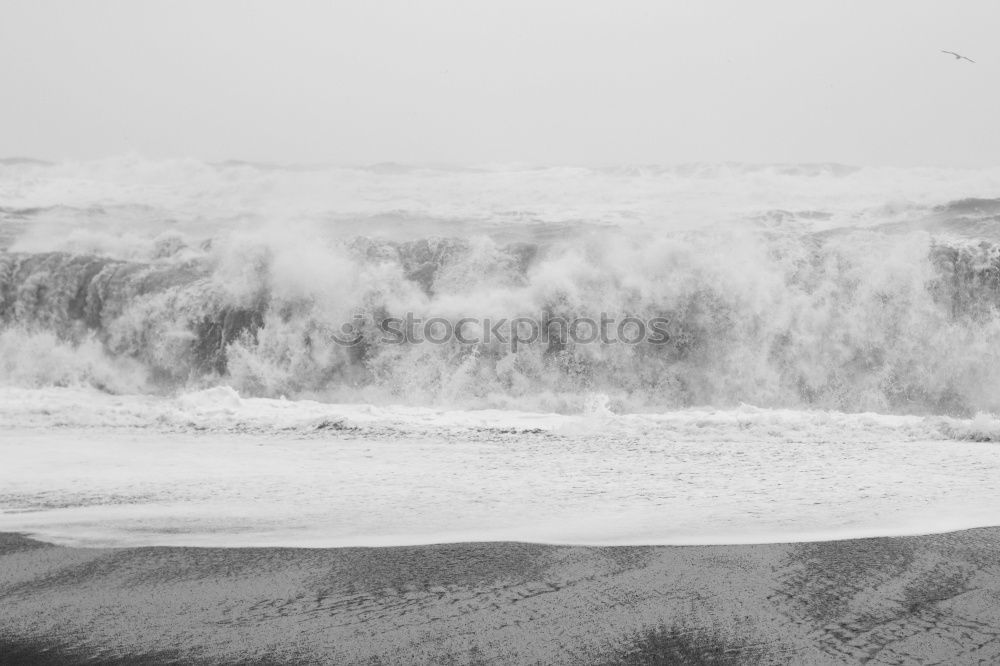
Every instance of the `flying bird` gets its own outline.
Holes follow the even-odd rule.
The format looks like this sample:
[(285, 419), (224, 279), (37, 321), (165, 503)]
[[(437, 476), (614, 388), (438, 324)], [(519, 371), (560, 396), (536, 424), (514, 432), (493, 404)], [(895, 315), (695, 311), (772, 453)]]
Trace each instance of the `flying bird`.
[(975, 64), (975, 62), (969, 58), (954, 52), (945, 50), (941, 50), (941, 52), (952, 55), (957, 59), (962, 60), (966, 60), (971, 63)]

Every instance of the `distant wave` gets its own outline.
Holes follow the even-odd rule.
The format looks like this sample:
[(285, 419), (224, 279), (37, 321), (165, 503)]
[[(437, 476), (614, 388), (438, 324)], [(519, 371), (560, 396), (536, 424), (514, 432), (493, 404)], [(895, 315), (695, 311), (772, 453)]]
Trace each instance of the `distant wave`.
[(33, 158), (23, 157), (4, 157), (0, 159), (0, 165), (11, 166), (31, 165), (32, 166), (51, 166), (53, 162)]

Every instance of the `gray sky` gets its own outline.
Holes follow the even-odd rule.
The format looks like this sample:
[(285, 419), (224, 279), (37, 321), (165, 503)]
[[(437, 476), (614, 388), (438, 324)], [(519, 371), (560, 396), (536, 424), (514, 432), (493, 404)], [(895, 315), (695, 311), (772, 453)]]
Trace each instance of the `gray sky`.
[[(995, 0), (932, 1), (922, 0), (587, 1), (359, 0), (353, 2), (221, 0), (2, 0), (0, 12), (0, 155), (83, 159), (135, 151), (149, 158), (185, 157), (293, 162), (511, 162), (586, 164), (707, 161), (835, 161), (858, 164), (981, 166), (1000, 164), (1000, 3)], [(978, 62), (974, 65), (940, 53), (939, 48), (960, 51)]]

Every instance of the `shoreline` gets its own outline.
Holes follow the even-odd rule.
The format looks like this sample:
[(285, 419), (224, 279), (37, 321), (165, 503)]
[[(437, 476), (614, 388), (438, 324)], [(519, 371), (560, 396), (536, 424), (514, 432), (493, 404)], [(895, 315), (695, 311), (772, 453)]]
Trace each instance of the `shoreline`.
[(178, 543), (117, 543), (113, 540), (71, 538), (58, 536), (42, 530), (0, 529), (0, 535), (13, 535), (50, 546), (63, 548), (116, 550), (147, 548), (218, 549), (227, 550), (270, 549), (293, 550), (343, 550), (409, 548), (469, 545), (488, 543), (505, 543), (564, 548), (576, 547), (593, 549), (608, 548), (638, 548), (649, 547), (684, 548), (742, 546), (791, 546), (799, 544), (886, 539), (928, 537), (979, 530), (1000, 529), (996, 521), (976, 520), (916, 528), (900, 527), (893, 529), (872, 528), (775, 532), (763, 537), (751, 537), (738, 533), (655, 539), (641, 537), (601, 540), (544, 540), (524, 537), (521, 533), (499, 530), (488, 533), (457, 532), (437, 535), (440, 539), (418, 535), (392, 535), (358, 538), (339, 538), (334, 544), (324, 537), (303, 537), (285, 536), (253, 537), (248, 541), (241, 533), (226, 533), (223, 539), (231, 543), (216, 543), (214, 535), (200, 539), (194, 534), (185, 535)]
[[(9, 463), (0, 470), (6, 513), (0, 515), (0, 531), (35, 533), (65, 546), (363, 547), (462, 542), (527, 541), (560, 545), (727, 545), (916, 535), (1000, 524), (1000, 448), (967, 442), (903, 441), (913, 433), (886, 424), (873, 431), (861, 421), (853, 436), (840, 439), (833, 432), (843, 425), (810, 416), (804, 422), (760, 422), (757, 434), (738, 444), (734, 412), (718, 417), (729, 425), (701, 428), (697, 419), (676, 433), (638, 430), (634, 441), (621, 433), (550, 438), (538, 434), (463, 431), (455, 436), (358, 436), (354, 431), (301, 437), (210, 432), (197, 435), (140, 430), (8, 429), (0, 451)], [(783, 440), (797, 432), (808, 432), (815, 442)], [(896, 438), (881, 438), (883, 426)]]
[(627, 546), (583, 547), (504, 542), (336, 549), (163, 547), (70, 549), (10, 533), (0, 533), (0, 660), (42, 664), (86, 660), (90, 663), (457, 663), (736, 663), (773, 662), (842, 663), (929, 660), (956, 663), (1000, 659), (1000, 527), (928, 535), (757, 545)]

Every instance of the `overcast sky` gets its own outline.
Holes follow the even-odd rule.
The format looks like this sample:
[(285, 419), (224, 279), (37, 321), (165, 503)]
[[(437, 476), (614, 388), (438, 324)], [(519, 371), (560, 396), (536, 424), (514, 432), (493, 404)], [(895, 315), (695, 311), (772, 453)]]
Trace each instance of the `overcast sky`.
[[(996, 0), (919, 0), (547, 1), (403, 0), (312, 1), (193, 0), (1, 0), (0, 5), (0, 156), (85, 159), (130, 152), (146, 156), (298, 162), (368, 163), (382, 161), (461, 163), (513, 162), (579, 164), (660, 163), (724, 161), (980, 166), (1000, 164), (1000, 3)], [(978, 63), (953, 60), (939, 49), (963, 52)]]

